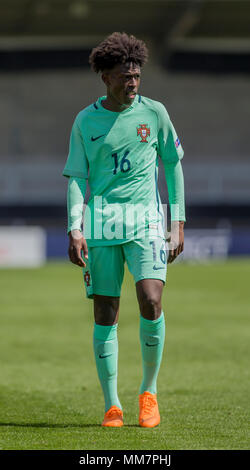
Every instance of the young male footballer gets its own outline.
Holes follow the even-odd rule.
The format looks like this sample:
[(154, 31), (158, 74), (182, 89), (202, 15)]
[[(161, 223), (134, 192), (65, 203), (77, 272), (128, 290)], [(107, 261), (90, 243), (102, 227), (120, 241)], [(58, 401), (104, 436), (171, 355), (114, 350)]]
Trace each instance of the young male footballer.
[[(148, 51), (144, 42), (126, 34), (115, 32), (93, 49), (90, 55), (90, 64), (95, 72), (99, 72), (106, 87), (106, 94), (84, 109), (76, 116), (71, 133), (69, 153), (63, 175), (69, 178), (67, 198), (68, 215), (69, 257), (72, 263), (82, 267), (87, 297), (93, 299), (94, 313), (93, 344), (97, 370), (105, 401), (105, 413), (102, 427), (119, 427), (123, 425), (123, 413), (117, 390), (117, 374), (118, 348), (117, 331), (121, 285), (123, 280), (125, 261), (134, 278), (140, 317), (140, 339), (143, 369), (143, 376), (139, 391), (139, 425), (151, 429), (161, 423), (157, 400), (157, 378), (161, 362), (165, 336), (165, 321), (161, 302), (163, 287), (166, 280), (167, 263), (171, 263), (183, 250), (185, 212), (183, 175), (181, 163), (183, 152), (180, 142), (164, 105), (159, 102), (138, 94), (142, 67), (147, 60)], [(178, 243), (167, 251), (164, 230), (164, 217), (157, 185), (158, 173), (158, 157), (163, 162), (169, 197), (172, 224), (177, 227)], [(90, 197), (84, 215), (83, 233), (81, 227), (87, 179), (90, 187)]]

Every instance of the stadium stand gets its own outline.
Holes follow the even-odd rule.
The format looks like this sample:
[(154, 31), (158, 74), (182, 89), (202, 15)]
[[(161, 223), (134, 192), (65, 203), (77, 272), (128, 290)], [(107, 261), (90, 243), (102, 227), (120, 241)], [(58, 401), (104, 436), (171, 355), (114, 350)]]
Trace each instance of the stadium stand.
[[(67, 154), (70, 130), (74, 118), (78, 111), (95, 100), (97, 96), (104, 94), (104, 88), (99, 77), (92, 73), (87, 66), (89, 50), (104, 36), (114, 30), (125, 30), (146, 39), (149, 45), (151, 60), (145, 68), (141, 88), (141, 93), (163, 102), (169, 111), (185, 150), (184, 166), (189, 224), (196, 226), (214, 223), (224, 217), (241, 224), (249, 224), (246, 212), (250, 205), (250, 167), (248, 137), (249, 109), (247, 98), (250, 94), (249, 71), (244, 65), (249, 59), (250, 44), (249, 17), (250, 10), (249, 1), (181, 1), (175, 0), (135, 1), (89, 1), (49, 0), (44, 3), (24, 0), (10, 2), (3, 0), (0, 7), (0, 99), (1, 103), (0, 128), (1, 147), (0, 162), (0, 224), (13, 223), (39, 223), (45, 226), (65, 226), (66, 182), (61, 174)], [(164, 174), (160, 173), (159, 182), (163, 200), (167, 200)]]

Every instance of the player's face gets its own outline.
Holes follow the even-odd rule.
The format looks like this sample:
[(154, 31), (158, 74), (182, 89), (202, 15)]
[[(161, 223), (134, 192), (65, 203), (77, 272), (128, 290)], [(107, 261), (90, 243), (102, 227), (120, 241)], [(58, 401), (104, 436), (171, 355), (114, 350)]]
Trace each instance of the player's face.
[(120, 105), (130, 106), (132, 103), (138, 91), (140, 83), (141, 71), (139, 66), (133, 63), (128, 64), (120, 64), (115, 66), (112, 70), (105, 74), (103, 78), (107, 86), (108, 96), (115, 102)]

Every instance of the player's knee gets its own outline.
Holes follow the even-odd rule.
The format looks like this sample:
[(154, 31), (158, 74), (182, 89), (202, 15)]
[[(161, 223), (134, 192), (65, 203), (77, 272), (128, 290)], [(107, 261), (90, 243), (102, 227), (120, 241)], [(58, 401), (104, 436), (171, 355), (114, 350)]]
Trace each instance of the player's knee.
[(119, 298), (110, 297), (104, 296), (94, 295), (94, 309), (95, 323), (102, 325), (111, 325), (117, 323), (118, 319), (119, 303)]
[(141, 310), (141, 315), (145, 318), (149, 319), (150, 320), (154, 320), (158, 318), (161, 314), (161, 298), (155, 293), (146, 293), (141, 300), (140, 304)]

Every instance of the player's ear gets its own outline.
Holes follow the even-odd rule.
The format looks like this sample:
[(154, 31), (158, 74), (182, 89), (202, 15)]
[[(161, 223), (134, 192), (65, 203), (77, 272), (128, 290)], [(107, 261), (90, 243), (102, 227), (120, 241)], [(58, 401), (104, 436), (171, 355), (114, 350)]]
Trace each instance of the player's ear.
[(108, 88), (109, 85), (109, 74), (107, 72), (103, 72), (101, 76), (103, 81)]

